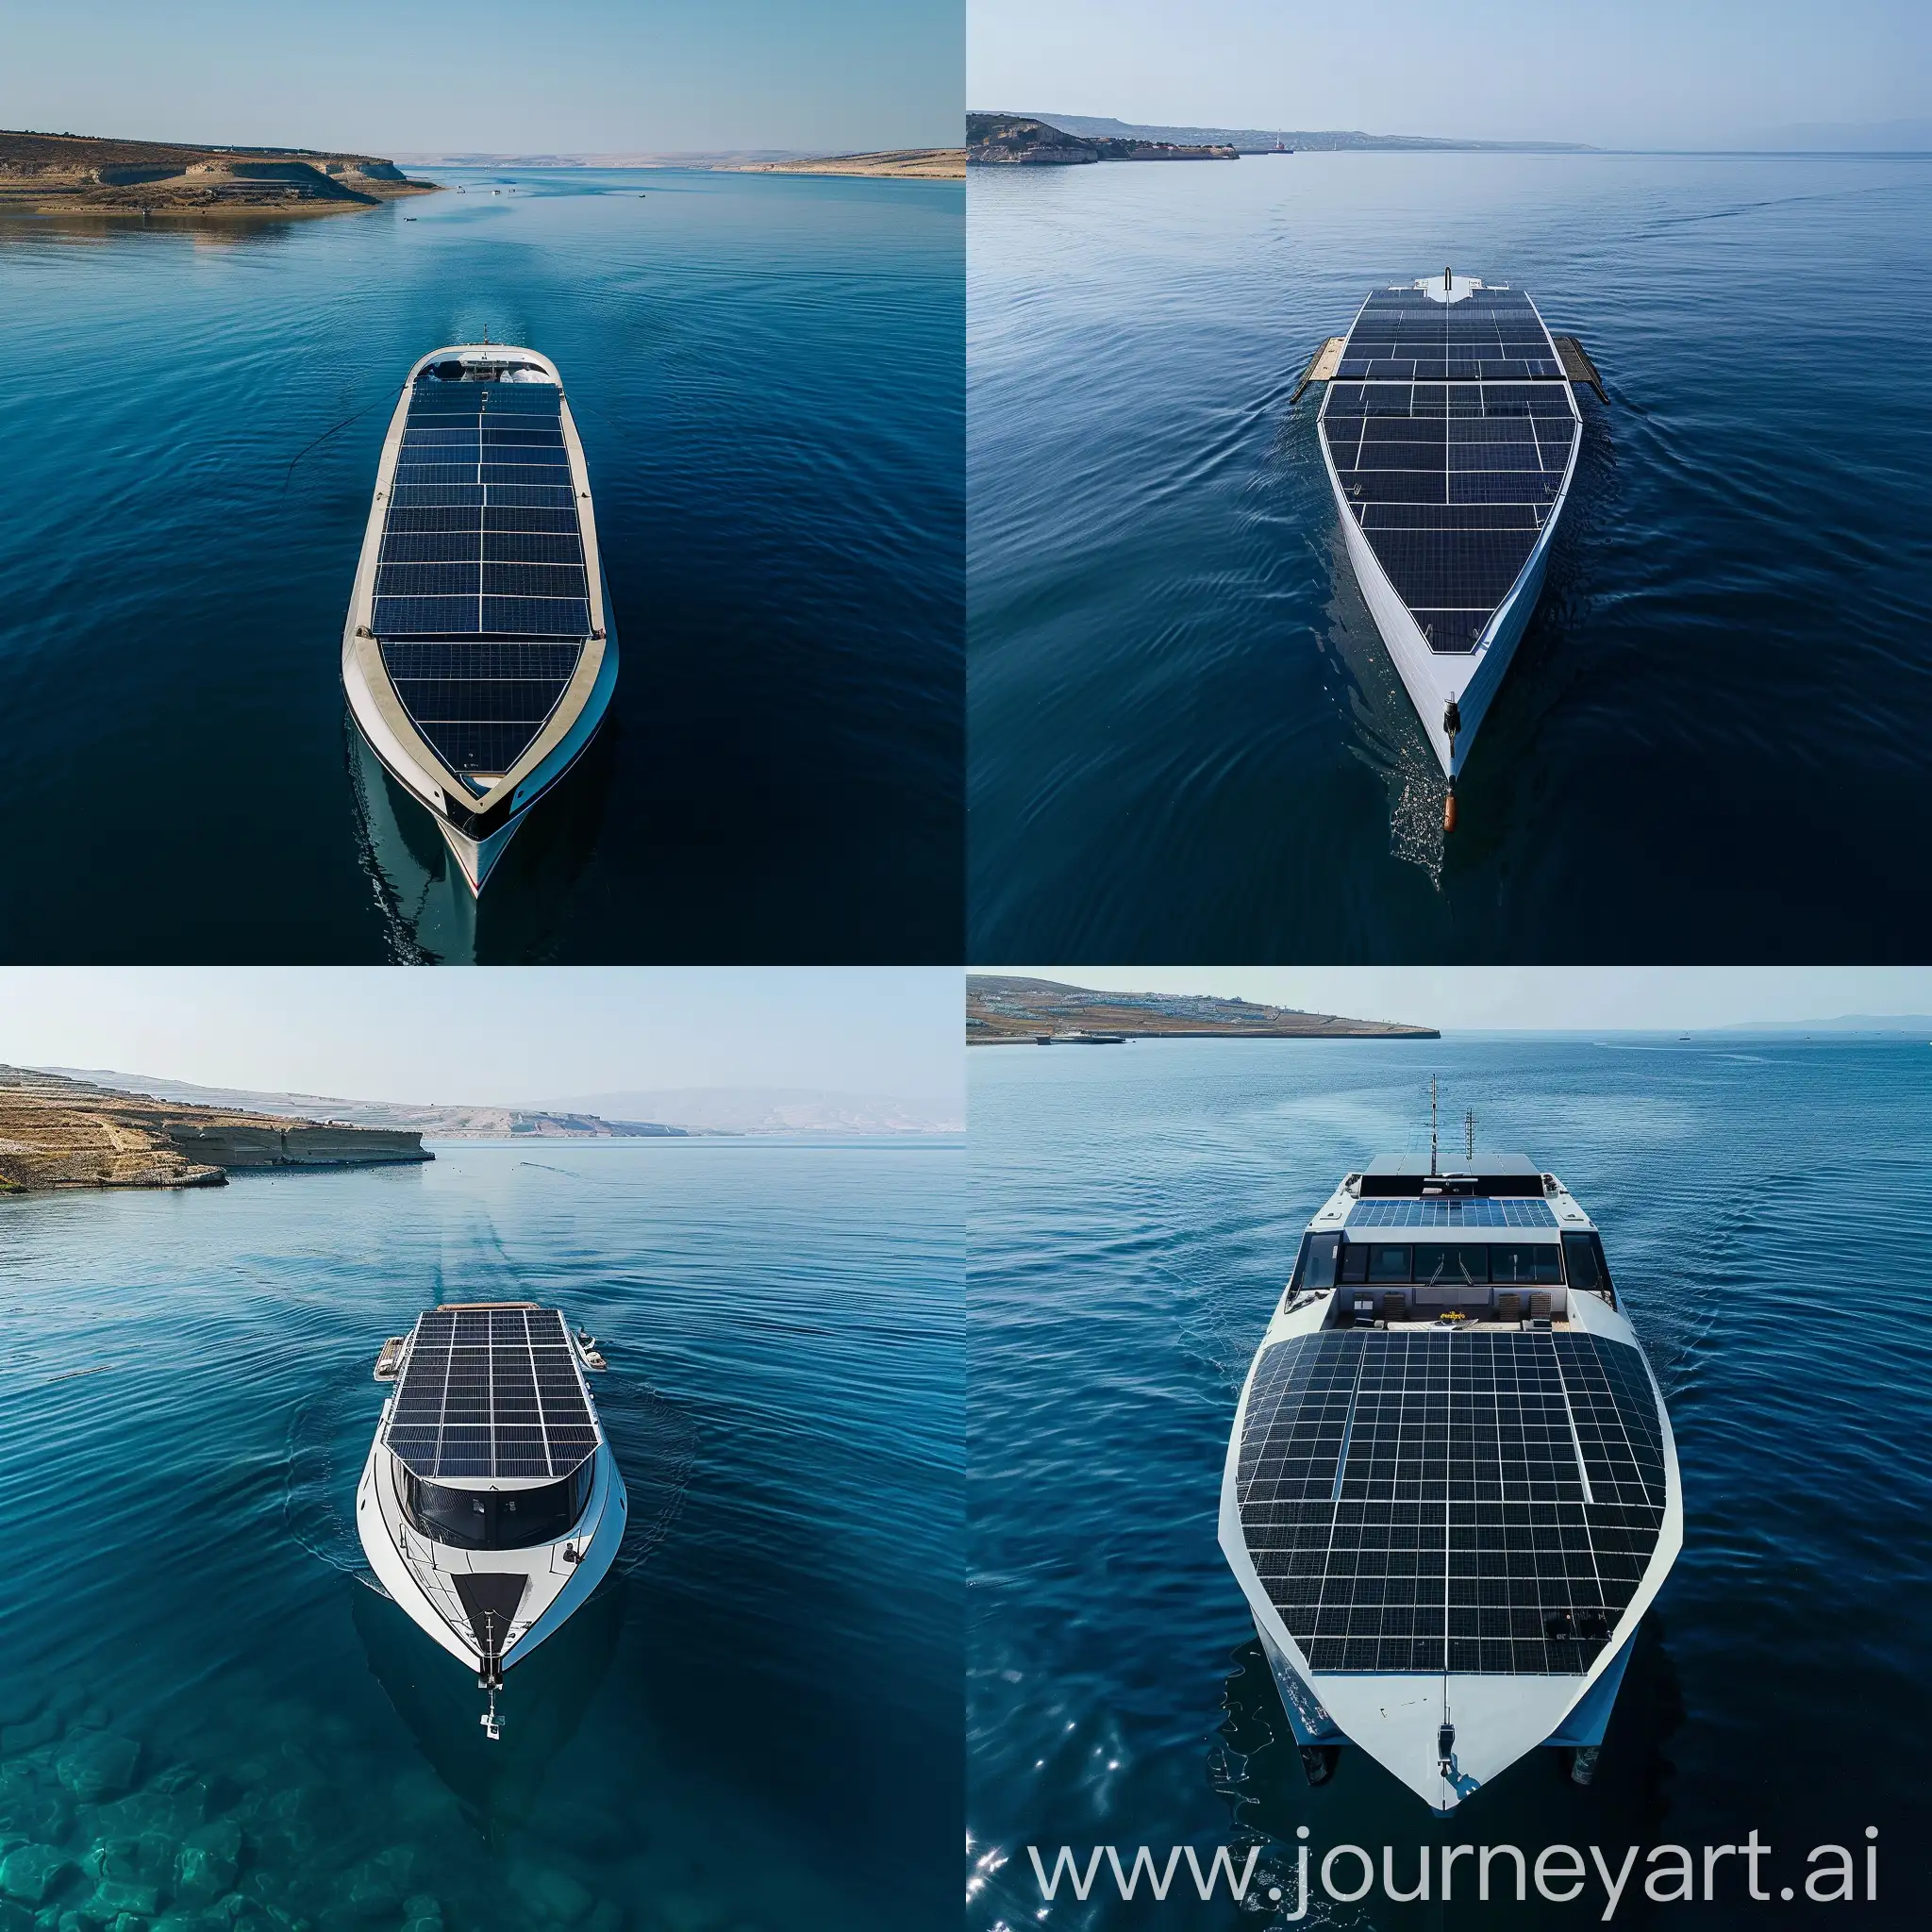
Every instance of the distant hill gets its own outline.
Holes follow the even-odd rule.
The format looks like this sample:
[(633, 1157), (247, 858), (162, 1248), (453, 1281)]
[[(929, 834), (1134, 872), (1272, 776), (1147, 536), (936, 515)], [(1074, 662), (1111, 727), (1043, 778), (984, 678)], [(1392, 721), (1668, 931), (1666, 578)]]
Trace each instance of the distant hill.
[(552, 1104), (604, 1114), (640, 1115), (676, 1121), (691, 1131), (742, 1135), (791, 1134), (873, 1136), (950, 1134), (964, 1130), (964, 1106), (958, 1098), (869, 1094), (827, 1090), (791, 1088), (708, 1088), (611, 1092), (571, 1097)]
[(1316, 1039), (1437, 1039), (1438, 1029), (1385, 1022), (1354, 1020), (1210, 995), (1104, 991), (1030, 977), (974, 974), (967, 980), (967, 1043), (1010, 1043), (1095, 1036)]
[(1238, 159), (1234, 147), (1208, 143), (1185, 144), (1159, 139), (1143, 139), (1129, 133), (1121, 137), (1074, 135), (1036, 117), (968, 112), (966, 160), (972, 165), (1067, 165), (1103, 161), (1198, 160)]
[(1129, 124), (1112, 118), (1060, 114), (1046, 114), (1027, 117), (1068, 135), (1126, 141), (1224, 146), (1241, 153), (1269, 153), (1278, 144), (1299, 151), (1377, 150), (1418, 150), (1518, 152), (1596, 152), (1586, 143), (1554, 142), (1487, 142), (1406, 135), (1373, 135), (1357, 130), (1282, 130)]
[(606, 1118), (571, 1109), (553, 1110), (492, 1106), (446, 1106), (359, 1101), (322, 1095), (278, 1093), (208, 1087), (169, 1078), (100, 1070), (56, 1069), (51, 1072), (122, 1091), (206, 1106), (242, 1109), (256, 1114), (321, 1120), (346, 1124), (405, 1130), (440, 1139), (685, 1137), (692, 1129), (643, 1120)]
[(200, 146), (26, 131), (0, 131), (0, 212), (191, 214), (339, 212), (370, 208), (399, 196), (435, 192), (435, 184), (409, 180), (386, 158), (300, 149)]

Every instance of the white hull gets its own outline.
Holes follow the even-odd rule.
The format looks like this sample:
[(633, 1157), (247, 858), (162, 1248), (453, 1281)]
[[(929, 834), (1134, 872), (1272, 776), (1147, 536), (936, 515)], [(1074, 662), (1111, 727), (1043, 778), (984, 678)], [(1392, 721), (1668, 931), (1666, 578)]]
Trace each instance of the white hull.
[[(386, 515), (417, 376), (431, 363), (451, 357), (499, 353), (544, 373), (560, 388), (561, 378), (551, 360), (529, 349), (466, 350), (439, 349), (418, 359), (406, 380), (384, 444), (358, 570), (343, 630), (341, 676), (351, 715), (367, 744), (387, 770), (432, 815), (474, 895), (479, 895), (529, 808), (564, 776), (591, 742), (608, 707), (619, 670), (619, 646), (595, 527), (585, 459), (567, 399), (559, 400), (559, 422), (569, 458), (571, 481), (578, 496), (591, 627), (576, 672), (546, 724), (509, 771), (491, 776), (480, 794), (448, 767), (408, 718), (388, 678), (379, 642), (370, 630)], [(466, 827), (466, 822), (488, 819), (492, 828), (480, 836)]]
[[(1561, 482), (1534, 545), (1507, 596), (1492, 613), (1471, 652), (1436, 652), (1385, 571), (1358, 522), (1333, 458), (1325, 432), (1316, 436), (1344, 533), (1349, 558), (1364, 600), (1401, 678), (1445, 778), (1453, 785), (1463, 771), (1476, 737), (1541, 593), (1551, 543), (1573, 482), (1581, 447), (1582, 417), (1568, 383), (1562, 386), (1574, 429)], [(1452, 739), (1445, 723), (1451, 704), (1457, 707), (1459, 726)], [(1331, 381), (1317, 420), (1324, 424), (1335, 386)], [(1557, 354), (1544, 325), (1543, 334), (1554, 361)]]
[[(627, 1494), (608, 1444), (600, 1445), (591, 1493), (583, 1516), (567, 1538), (518, 1550), (469, 1550), (433, 1541), (414, 1531), (403, 1515), (394, 1476), (395, 1459), (383, 1445), (379, 1429), (358, 1486), (357, 1526), (372, 1569), (388, 1594), (441, 1648), (482, 1676), (487, 1663), (453, 1582), (458, 1574), (523, 1575), (528, 1582), (499, 1661), (504, 1672), (529, 1656), (584, 1603), (607, 1574), (621, 1544), (627, 1516)], [(575, 1563), (563, 1555), (567, 1546), (582, 1553)]]
[[(1250, 1401), (1264, 1357), (1280, 1343), (1332, 1327), (1337, 1289), (1282, 1294), (1244, 1382), (1227, 1449), (1218, 1520), (1218, 1541), (1245, 1597), (1299, 1744), (1350, 1743), (1361, 1749), (1440, 1813), (1447, 1813), (1524, 1755), (1544, 1744), (1589, 1748), (1600, 1742), (1639, 1628), (1682, 1548), (1683, 1522), (1678, 1460), (1668, 1412), (1634, 1330), (1623, 1311), (1585, 1290), (1555, 1289), (1548, 1293), (1560, 1325), (1634, 1349), (1642, 1363), (1660, 1428), (1665, 1487), (1661, 1524), (1641, 1577), (1587, 1671), (1577, 1674), (1316, 1671), (1291, 1634), (1252, 1557), (1243, 1521), (1240, 1472)], [(1341, 1227), (1345, 1205), (1340, 1193), (1310, 1225)], [(1557, 1223), (1564, 1231), (1591, 1224), (1564, 1195)], [(1455, 1727), (1447, 1775), (1439, 1748), (1444, 1724)]]

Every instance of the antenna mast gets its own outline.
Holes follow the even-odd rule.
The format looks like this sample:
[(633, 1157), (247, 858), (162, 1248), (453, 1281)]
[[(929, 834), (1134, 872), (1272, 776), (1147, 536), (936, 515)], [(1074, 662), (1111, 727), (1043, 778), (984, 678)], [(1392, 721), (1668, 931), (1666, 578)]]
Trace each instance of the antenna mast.
[(1474, 1159), (1474, 1141), (1475, 1126), (1475, 1118), (1473, 1109), (1466, 1109), (1465, 1120), (1466, 1158), (1473, 1167)]
[(1431, 1178), (1439, 1174), (1438, 1155), (1438, 1089), (1437, 1075), (1431, 1074)]

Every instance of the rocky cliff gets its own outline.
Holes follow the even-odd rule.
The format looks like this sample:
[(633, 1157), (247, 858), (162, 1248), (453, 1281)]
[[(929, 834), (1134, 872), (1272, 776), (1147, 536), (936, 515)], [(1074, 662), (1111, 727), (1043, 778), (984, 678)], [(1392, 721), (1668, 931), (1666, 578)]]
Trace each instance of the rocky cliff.
[(305, 1168), (425, 1161), (431, 1158), (415, 1132), (284, 1119), (158, 1100), (30, 1070), (0, 1067), (0, 1191), (112, 1188), (178, 1188), (224, 1184), (230, 1169)]
[(0, 131), (0, 212), (147, 213), (315, 213), (366, 208), (396, 196), (433, 192), (434, 184), (409, 180), (387, 158), (301, 150), (206, 148), (76, 136)]

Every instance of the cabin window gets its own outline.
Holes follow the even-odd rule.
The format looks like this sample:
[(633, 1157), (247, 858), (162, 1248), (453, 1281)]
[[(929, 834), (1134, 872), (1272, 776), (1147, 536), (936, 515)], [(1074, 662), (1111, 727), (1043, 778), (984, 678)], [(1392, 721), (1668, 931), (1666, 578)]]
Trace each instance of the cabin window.
[(1557, 1284), (1563, 1279), (1559, 1252), (1555, 1243), (1544, 1243), (1518, 1245), (1492, 1244), (1490, 1249), (1491, 1279), (1499, 1284)]
[(589, 1502), (594, 1460), (587, 1460), (572, 1476), (554, 1483), (519, 1491), (464, 1490), (432, 1482), (403, 1470), (401, 1499), (406, 1516), (419, 1533), (443, 1544), (471, 1549), (518, 1549), (560, 1541), (575, 1527)]
[(1341, 1247), (1341, 1238), (1337, 1232), (1308, 1233), (1304, 1238), (1291, 1286), (1293, 1290), (1329, 1290), (1335, 1286), (1338, 1250)]
[(1612, 1287), (1600, 1239), (1594, 1232), (1587, 1234), (1563, 1234), (1562, 1246), (1571, 1284), (1585, 1291), (1611, 1297), (1614, 1305)]
[(1406, 1245), (1395, 1246), (1374, 1243), (1370, 1246), (1369, 1281), (1381, 1283), (1393, 1282), (1407, 1283), (1410, 1273), (1410, 1249)]
[(1488, 1249), (1483, 1243), (1417, 1245), (1414, 1257), (1414, 1279), (1420, 1283), (1447, 1282), (1487, 1283), (1490, 1277)]

